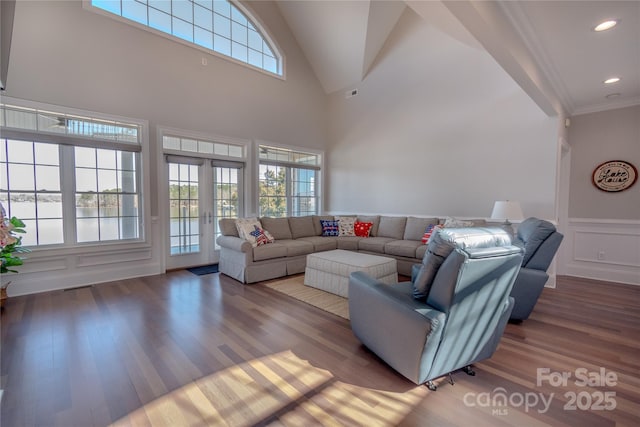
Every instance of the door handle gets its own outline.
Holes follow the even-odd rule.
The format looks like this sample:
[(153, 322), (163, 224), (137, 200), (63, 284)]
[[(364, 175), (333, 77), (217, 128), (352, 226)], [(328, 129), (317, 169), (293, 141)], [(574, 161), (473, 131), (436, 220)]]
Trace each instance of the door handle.
[(209, 213), (209, 224), (213, 223), (212, 222), (212, 215), (210, 211)]

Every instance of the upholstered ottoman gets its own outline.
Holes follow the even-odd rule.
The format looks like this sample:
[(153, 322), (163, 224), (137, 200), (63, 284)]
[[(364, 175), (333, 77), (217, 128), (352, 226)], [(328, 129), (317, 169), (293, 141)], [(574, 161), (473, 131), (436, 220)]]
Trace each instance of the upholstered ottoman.
[(396, 259), (337, 249), (330, 251), (320, 252), (307, 255), (304, 284), (348, 298), (348, 284), (350, 272), (360, 271), (387, 284), (397, 283), (397, 266)]

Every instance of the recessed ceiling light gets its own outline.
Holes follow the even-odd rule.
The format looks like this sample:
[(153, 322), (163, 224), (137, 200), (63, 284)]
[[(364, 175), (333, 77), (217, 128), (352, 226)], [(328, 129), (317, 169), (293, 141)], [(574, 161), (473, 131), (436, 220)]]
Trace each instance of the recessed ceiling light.
[(617, 20), (607, 20), (597, 25), (593, 30), (597, 32), (600, 32), (608, 30), (612, 28), (617, 25), (619, 21)]
[(607, 79), (602, 83), (607, 84), (611, 84), (619, 82), (621, 79), (618, 77), (614, 77)]
[(609, 99), (616, 98), (620, 96), (622, 94), (618, 93), (613, 93), (606, 95), (606, 98)]

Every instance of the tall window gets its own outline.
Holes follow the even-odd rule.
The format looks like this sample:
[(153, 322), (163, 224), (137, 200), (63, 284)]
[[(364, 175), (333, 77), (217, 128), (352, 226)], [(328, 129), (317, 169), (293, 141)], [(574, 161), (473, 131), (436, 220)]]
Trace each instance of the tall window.
[(0, 142), (0, 200), (7, 210), (9, 216), (16, 216), (24, 221), (28, 233), (23, 236), (22, 244), (30, 246), (53, 244), (60, 244), (64, 242), (63, 229), (62, 197), (60, 181), (60, 158), (58, 145), (27, 141), (3, 139)]
[(29, 246), (60, 245), (70, 246), (79, 243), (141, 239), (140, 151), (141, 147), (139, 125), (8, 105), (0, 105), (0, 124), (3, 136), (0, 140), (0, 200), (8, 211), (8, 215), (20, 218), (26, 223), (26, 232), (22, 243)]
[(75, 194), (77, 242), (84, 242), (127, 239), (134, 239), (139, 237), (139, 224), (138, 197), (136, 177), (136, 153), (117, 150), (100, 149), (85, 147), (74, 147), (76, 188)]
[(169, 163), (169, 192), (170, 214), (170, 250), (172, 255), (185, 253), (200, 252), (200, 240), (199, 218), (200, 214), (199, 203), (199, 165)]
[(92, 6), (190, 43), (216, 53), (280, 76), (283, 74), (280, 56), (265, 38), (262, 33), (240, 8), (238, 4), (223, 0), (91, 0)]
[(279, 217), (290, 216), (304, 216), (318, 213), (319, 207), (319, 177), (321, 169), (321, 158), (319, 154), (261, 145), (259, 149), (259, 212), (261, 216)]
[[(242, 169), (235, 167), (230, 167), (214, 166), (214, 203), (216, 211), (216, 219), (225, 218), (238, 218), (240, 211), (240, 198)], [(215, 221), (215, 236), (214, 241), (222, 234), (219, 226), (219, 221)], [(218, 246), (216, 242), (216, 250)]]

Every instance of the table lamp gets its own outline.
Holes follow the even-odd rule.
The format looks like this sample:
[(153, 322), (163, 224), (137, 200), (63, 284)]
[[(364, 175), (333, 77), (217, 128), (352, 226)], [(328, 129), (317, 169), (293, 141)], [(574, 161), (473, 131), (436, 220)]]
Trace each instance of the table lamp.
[(501, 227), (513, 237), (514, 235), (514, 231), (511, 222), (508, 220), (520, 220), (525, 219), (521, 208), (519, 202), (506, 200), (507, 201), (496, 201), (491, 214), (491, 219), (501, 220), (505, 220)]

